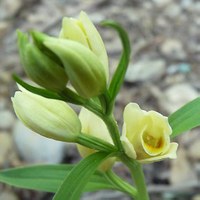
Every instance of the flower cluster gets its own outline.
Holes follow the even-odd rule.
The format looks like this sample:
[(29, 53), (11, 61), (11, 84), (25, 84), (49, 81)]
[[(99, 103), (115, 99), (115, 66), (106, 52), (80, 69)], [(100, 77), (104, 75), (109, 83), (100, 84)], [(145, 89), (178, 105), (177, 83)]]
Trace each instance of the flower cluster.
[[(108, 59), (104, 44), (97, 30), (88, 17), (86, 13), (81, 12), (78, 19), (64, 17), (62, 24), (62, 28), (58, 37), (51, 37), (35, 31), (31, 32), (32, 41), (29, 40), (28, 35), (18, 32), (18, 42), (21, 61), (26, 73), (35, 83), (44, 88), (59, 95), (69, 87), (69, 82), (73, 88), (74, 94), (86, 100), (96, 103), (95, 105), (99, 105), (103, 102), (101, 96), (106, 93), (109, 79), (108, 71)], [(20, 120), (31, 129), (40, 134), (46, 137), (68, 142), (80, 143), (77, 145), (81, 156), (85, 157), (93, 153), (98, 150), (89, 146), (85, 146), (80, 141), (79, 137), (81, 136), (97, 138), (111, 146), (116, 145), (113, 140), (112, 133), (101, 118), (90, 111), (82, 107), (79, 117), (67, 103), (61, 100), (46, 98), (28, 91), (20, 86), (21, 91), (16, 92), (12, 100), (15, 111)], [(170, 143), (170, 135), (172, 131), (167, 118), (154, 111), (147, 112), (140, 109), (138, 105), (134, 103), (129, 103), (124, 110), (124, 123), (121, 138), (119, 135), (123, 150), (127, 156), (142, 163), (146, 163), (158, 161), (167, 158), (176, 158), (177, 143)], [(116, 160), (115, 158), (110, 158), (102, 163), (101, 169), (106, 170), (110, 168)]]

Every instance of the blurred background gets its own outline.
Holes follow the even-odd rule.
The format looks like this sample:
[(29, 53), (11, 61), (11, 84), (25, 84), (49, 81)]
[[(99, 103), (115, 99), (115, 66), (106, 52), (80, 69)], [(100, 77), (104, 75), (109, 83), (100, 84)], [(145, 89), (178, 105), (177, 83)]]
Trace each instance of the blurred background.
[[(105, 19), (112, 19), (120, 22), (128, 32), (131, 41), (132, 51), (131, 61), (123, 87), (117, 99), (115, 114), (120, 126), (122, 122), (122, 114), (124, 106), (130, 102), (137, 102), (145, 110), (155, 110), (163, 114), (168, 115), (189, 101), (199, 96), (200, 88), (200, 1), (196, 0), (100, 0), (94, 1), (88, 0), (0, 0), (0, 169), (15, 167), (23, 165), (41, 163), (76, 163), (80, 158), (74, 145), (57, 142), (40, 137), (23, 126), (16, 118), (11, 103), (11, 98), (17, 88), (15, 83), (12, 79), (13, 72), (25, 79), (26, 77), (20, 63), (16, 42), (16, 28), (25, 31), (33, 29), (57, 36), (61, 27), (61, 20), (63, 16), (77, 17), (81, 10), (86, 11), (99, 30), (105, 43), (110, 58), (110, 73), (113, 74), (121, 53), (121, 43), (116, 33), (111, 29), (100, 27), (99, 23)], [(184, 134), (176, 139), (179, 143), (178, 156), (176, 160), (168, 160), (144, 166), (147, 184), (152, 200), (200, 200), (200, 129), (193, 129), (190, 133)], [(0, 183), (0, 200), (47, 200), (52, 198), (52, 194), (18, 189)], [(82, 200), (128, 200), (129, 198), (118, 192), (108, 191), (84, 194)], [(118, 164), (114, 167), (118, 174), (129, 179), (129, 175), (123, 165)]]

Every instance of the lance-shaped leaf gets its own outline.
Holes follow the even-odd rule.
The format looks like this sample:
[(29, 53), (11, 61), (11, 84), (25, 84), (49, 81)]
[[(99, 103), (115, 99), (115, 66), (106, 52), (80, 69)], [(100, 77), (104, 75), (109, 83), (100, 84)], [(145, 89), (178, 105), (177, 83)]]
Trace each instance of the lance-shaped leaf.
[[(16, 168), (0, 171), (0, 182), (8, 184), (16, 187), (29, 189), (42, 191), (55, 193), (63, 181), (65, 176), (68, 175), (75, 165), (67, 164), (69, 165), (44, 165), (28, 166), (24, 167)], [(93, 174), (89, 181), (84, 190), (85, 191), (89, 192), (94, 191), (101, 189), (117, 189), (117, 187), (110, 184), (108, 180), (104, 177), (102, 173), (98, 172), (94, 173), (96, 174)]]
[(103, 26), (107, 26), (112, 28), (116, 30), (118, 33), (121, 40), (123, 49), (119, 64), (118, 65), (116, 70), (112, 78), (109, 89), (111, 103), (114, 103), (115, 98), (117, 95), (124, 80), (125, 73), (126, 73), (129, 62), (131, 49), (130, 46), (129, 38), (126, 31), (117, 23), (114, 21), (103, 21), (102, 24)]
[[(16, 187), (28, 189), (41, 191), (55, 193), (58, 189), (62, 183), (64, 179), (70, 172), (75, 166), (71, 164), (60, 164), (58, 165), (39, 165), (27, 166), (15, 168), (8, 169), (0, 171), (0, 182)], [(116, 175), (114, 175), (114, 179), (106, 174), (97, 170), (91, 177), (89, 181), (84, 189), (84, 192), (91, 192), (99, 190), (116, 190), (124, 192), (129, 194), (130, 191), (135, 192), (135, 189), (131, 187), (128, 183)]]
[(199, 97), (191, 101), (173, 113), (169, 116), (169, 120), (170, 126), (171, 126), (173, 131), (171, 136), (172, 138), (177, 136), (183, 133), (184, 132), (189, 130), (198, 126), (200, 126), (200, 99)]
[(79, 199), (82, 192), (88, 182), (98, 167), (105, 159), (109, 157), (107, 153), (99, 152), (98, 152), (89, 156), (84, 159), (75, 167), (71, 171), (66, 177), (61, 186), (58, 190), (53, 199), (54, 200), (61, 200), (66, 199), (71, 200), (75, 200)]

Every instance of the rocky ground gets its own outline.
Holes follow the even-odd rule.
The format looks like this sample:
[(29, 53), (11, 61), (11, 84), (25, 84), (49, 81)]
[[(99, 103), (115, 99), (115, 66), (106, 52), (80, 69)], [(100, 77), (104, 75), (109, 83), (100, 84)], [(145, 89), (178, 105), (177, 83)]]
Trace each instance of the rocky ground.
[[(167, 115), (171, 113), (187, 102), (200, 95), (200, 70), (199, 66), (200, 60), (200, 2), (196, 0), (152, 0), (148, 1), (136, 0), (95, 0), (26, 0), (0, 0), (0, 7), (0, 169), (34, 163), (49, 162), (53, 163), (68, 162), (76, 162), (79, 158), (75, 146), (51, 141), (35, 135), (18, 121), (14, 114), (10, 99), (17, 87), (12, 79), (13, 72), (24, 78), (25, 75), (20, 64), (16, 43), (16, 28), (25, 31), (34, 29), (54, 35), (59, 33), (62, 16), (77, 16), (81, 10), (85, 10), (93, 21), (98, 27), (105, 42), (110, 59), (110, 72), (113, 73), (121, 52), (121, 44), (116, 34), (108, 28), (103, 28), (98, 25), (101, 20), (110, 19), (119, 21), (129, 33), (132, 46), (132, 53), (131, 62), (126, 76), (124, 85), (117, 99), (116, 116), (120, 124), (124, 106), (129, 102), (138, 102), (142, 108), (148, 110), (153, 109)], [(166, 161), (144, 166), (147, 181), (152, 200), (200, 200), (199, 180), (200, 176), (200, 129), (196, 129), (177, 138), (179, 143), (178, 158), (173, 161)], [(0, 185), (0, 200), (36, 200), (51, 199), (52, 195), (13, 188), (5, 185)], [(129, 199), (120, 193), (107, 191), (84, 195), (82, 199), (100, 200), (107, 199)], [(125, 176), (126, 172), (122, 165), (117, 165), (116, 170)]]

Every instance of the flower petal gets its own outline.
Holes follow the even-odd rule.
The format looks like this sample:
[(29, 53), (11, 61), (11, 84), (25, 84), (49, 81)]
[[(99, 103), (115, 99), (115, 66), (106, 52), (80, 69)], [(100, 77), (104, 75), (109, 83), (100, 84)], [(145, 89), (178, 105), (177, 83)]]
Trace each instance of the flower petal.
[(178, 146), (178, 144), (176, 143), (170, 143), (170, 147), (169, 147), (168, 151), (163, 154), (153, 157), (146, 158), (144, 159), (138, 160), (139, 162), (144, 164), (148, 163), (157, 162), (163, 160), (167, 158), (174, 159), (177, 157), (176, 153)]
[(140, 120), (144, 117), (145, 112), (141, 110), (137, 103), (130, 103), (125, 107), (124, 112), (124, 122), (126, 125), (126, 135), (127, 137), (130, 141), (131, 142), (136, 139), (133, 137), (137, 137), (138, 136), (138, 132), (142, 131), (141, 130), (140, 123), (139, 125)]
[(71, 18), (64, 17), (62, 23), (62, 28), (59, 36), (60, 38), (73, 40), (78, 42), (89, 48), (89, 46), (86, 38), (84, 33), (78, 24), (78, 20)]
[(89, 45), (91, 49), (97, 56), (101, 61), (105, 69), (107, 77), (107, 82), (108, 80), (109, 75), (108, 64), (108, 58), (104, 44), (101, 37), (98, 32), (97, 30), (85, 12), (82, 11), (80, 14), (79, 19), (81, 21), (83, 28), (84, 31), (87, 37)]
[[(85, 134), (91, 135), (98, 138), (106, 141), (112, 144), (113, 144), (112, 138), (111, 137), (105, 124), (102, 119), (101, 119), (93, 113), (84, 108), (82, 108), (80, 114), (79, 113), (79, 118), (81, 122), (82, 126), (82, 133)], [(117, 158), (109, 158), (102, 163), (99, 168), (102, 171), (106, 171), (112, 167), (116, 159)], [(85, 147), (81, 145), (77, 145), (78, 150), (81, 156), (84, 157), (85, 157), (95, 152), (95, 150)]]
[[(123, 133), (121, 137), (120, 138), (120, 139), (124, 148), (126, 154), (131, 158), (136, 159), (137, 157), (136, 153), (133, 146), (128, 139)], [(122, 128), (125, 129), (125, 126)]]

